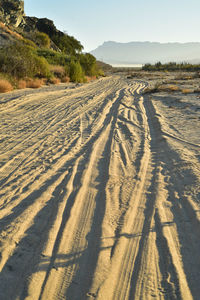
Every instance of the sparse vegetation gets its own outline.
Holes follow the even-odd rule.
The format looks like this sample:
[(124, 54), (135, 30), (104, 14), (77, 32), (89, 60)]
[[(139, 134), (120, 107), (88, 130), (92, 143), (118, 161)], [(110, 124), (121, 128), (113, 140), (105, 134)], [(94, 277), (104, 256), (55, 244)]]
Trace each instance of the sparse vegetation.
[(43, 80), (41, 79), (36, 78), (34, 79), (28, 79), (26, 82), (26, 87), (29, 88), (40, 88), (43, 84)]
[(70, 77), (68, 76), (63, 76), (65, 77), (61, 77), (61, 81), (62, 83), (66, 83), (70, 82)]
[(50, 78), (49, 82), (52, 84), (59, 84), (61, 81), (59, 78), (53, 77), (51, 78)]
[(194, 92), (190, 89), (184, 88), (186, 89), (182, 89), (181, 92), (184, 94), (188, 94)]
[(18, 88), (20, 89), (24, 89), (28, 86), (27, 85), (25, 80), (19, 80), (18, 84)]
[(167, 83), (163, 84), (157, 83), (151, 86), (146, 88), (143, 93), (145, 94), (149, 94), (161, 92), (173, 93), (174, 92), (181, 92), (183, 94), (196, 93), (200, 92), (200, 89), (188, 88), (182, 88), (178, 85), (171, 85)]

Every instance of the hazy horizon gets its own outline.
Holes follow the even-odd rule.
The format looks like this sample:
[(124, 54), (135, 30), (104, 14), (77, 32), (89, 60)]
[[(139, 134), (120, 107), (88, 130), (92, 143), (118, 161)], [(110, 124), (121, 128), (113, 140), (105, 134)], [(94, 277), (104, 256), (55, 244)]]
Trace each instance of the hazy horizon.
[(40, 1), (25, 0), (25, 12), (27, 16), (46, 17), (53, 20), (58, 29), (65, 31), (79, 40), (83, 45), (85, 51), (90, 51), (95, 49), (105, 41), (114, 41), (124, 43), (134, 41), (145, 41), (165, 43), (169, 42), (200, 42), (200, 33), (199, 35), (200, 21), (199, 15), (200, 7), (200, 2), (196, 0), (187, 1), (185, 0), (178, 0), (175, 2), (171, 0), (164, 3), (157, 0), (153, 0), (147, 3), (143, 0), (140, 1), (124, 0), (123, 3), (119, 0), (115, 0), (95, 2), (91, 0), (79, 1), (81, 0), (69, 1), (60, 0), (50, 2), (46, 0)]
[(118, 43), (110, 41), (104, 43), (100, 46), (91, 52), (97, 59), (110, 64), (121, 64), (125, 65), (130, 64), (138, 64), (155, 63), (159, 61), (163, 63), (174, 62), (180, 62), (200, 63), (200, 42), (190, 43), (162, 43), (140, 42)]

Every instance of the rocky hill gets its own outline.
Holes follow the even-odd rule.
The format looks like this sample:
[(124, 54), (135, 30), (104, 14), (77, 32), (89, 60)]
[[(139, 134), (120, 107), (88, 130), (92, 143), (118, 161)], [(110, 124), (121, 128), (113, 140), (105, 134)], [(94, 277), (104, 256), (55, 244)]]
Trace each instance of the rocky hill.
[[(5, 25), (9, 27), (12, 31), (22, 34), (28, 38), (29, 33), (36, 31), (42, 32), (47, 34), (51, 38), (57, 36), (62, 37), (66, 35), (57, 29), (52, 20), (45, 18), (30, 17), (25, 15), (24, 8), (24, 1), (18, 0), (0, 0), (0, 22)], [(7, 29), (6, 31), (4, 26), (0, 26), (0, 47), (10, 43), (18, 37), (14, 35), (10, 34), (10, 33)], [(53, 41), (51, 41), (51, 48), (55, 50), (59, 50)]]
[(24, 16), (25, 18), (24, 9), (24, 1), (16, 0), (0, 0), (0, 21), (6, 24), (7, 25), (12, 25), (17, 27), (23, 24), (24, 24)]
[(46, 18), (29, 17), (25, 15), (24, 8), (24, 1), (16, 0), (0, 0), (0, 92), (7, 91), (12, 88), (29, 87), (37, 87), (45, 83), (59, 83), (60, 81), (64, 83), (71, 81), (76, 82), (88, 82), (103, 74), (93, 55), (82, 52), (83, 48), (82, 44), (75, 38), (57, 29), (53, 21)]

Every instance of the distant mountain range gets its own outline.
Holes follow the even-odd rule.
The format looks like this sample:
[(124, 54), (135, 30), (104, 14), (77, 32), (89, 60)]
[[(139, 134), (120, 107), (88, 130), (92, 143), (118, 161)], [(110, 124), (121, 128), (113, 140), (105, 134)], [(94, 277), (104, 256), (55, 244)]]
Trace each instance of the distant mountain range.
[(170, 43), (148, 42), (137, 42), (121, 43), (110, 41), (104, 43), (94, 50), (89, 53), (93, 54), (98, 60), (111, 64), (136, 64), (155, 63), (159, 61), (163, 63), (170, 62), (181, 62), (200, 63), (200, 42), (180, 43)]

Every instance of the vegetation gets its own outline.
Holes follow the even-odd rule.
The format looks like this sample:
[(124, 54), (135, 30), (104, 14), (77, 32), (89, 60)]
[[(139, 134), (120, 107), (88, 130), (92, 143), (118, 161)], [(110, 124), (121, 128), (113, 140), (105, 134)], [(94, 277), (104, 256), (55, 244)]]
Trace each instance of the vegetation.
[[(82, 53), (83, 47), (80, 42), (73, 37), (59, 31), (55, 30), (51, 33), (40, 32), (36, 30), (29, 33), (28, 35), (23, 32), (20, 34), (14, 32), (4, 25), (2, 23), (3, 29), (14, 37), (16, 41), (0, 49), (0, 75), (11, 85), (10, 90), (12, 86), (16, 88), (23, 88), (27, 87), (36, 88), (48, 81), (49, 83), (56, 84), (62, 82), (88, 82), (91, 80), (104, 75), (103, 71), (99, 67), (94, 56), (88, 53), (84, 54)], [(1, 84), (6, 86), (5, 81)], [(7, 89), (2, 88), (0, 92)]]
[(69, 73), (71, 81), (76, 82), (84, 82), (84, 73), (80, 63), (78, 62), (80, 61), (74, 62), (76, 61), (71, 61), (70, 66), (70, 75)]
[(4, 79), (0, 79), (0, 93), (3, 93), (11, 91), (13, 89), (12, 86), (8, 80)]
[(37, 55), (41, 57), (43, 57), (47, 60), (49, 64), (54, 65), (60, 65), (64, 66), (70, 63), (70, 56), (63, 53), (48, 49), (42, 49), (38, 48), (37, 51)]
[(0, 68), (1, 72), (6, 73), (12, 76), (17, 78), (34, 77), (49, 77), (50, 75), (49, 65), (45, 59), (36, 55), (34, 49), (19, 42), (17, 42), (10, 46), (0, 49)]
[(78, 41), (73, 37), (66, 34), (61, 34), (63, 35), (58, 34), (54, 34), (51, 38), (52, 40), (56, 45), (62, 52), (67, 54), (70, 55), (76, 55), (76, 53), (80, 53), (83, 49), (83, 47), (79, 41)]
[(162, 64), (161, 62), (157, 62), (155, 65), (149, 64), (145, 64), (142, 68), (143, 70), (148, 71), (191, 71), (200, 71), (200, 64), (195, 64), (197, 65), (187, 63), (183, 63), (169, 62), (170, 63)]
[(38, 47), (43, 48), (49, 48), (50, 46), (50, 39), (48, 35), (42, 32), (41, 32), (36, 31), (30, 34), (29, 32), (29, 39), (35, 43)]
[(98, 73), (98, 67), (96, 63), (96, 60), (94, 56), (88, 53), (84, 54), (80, 54), (79, 57), (80, 62), (81, 66), (83, 69), (85, 73), (85, 75), (90, 76), (96, 76)]

